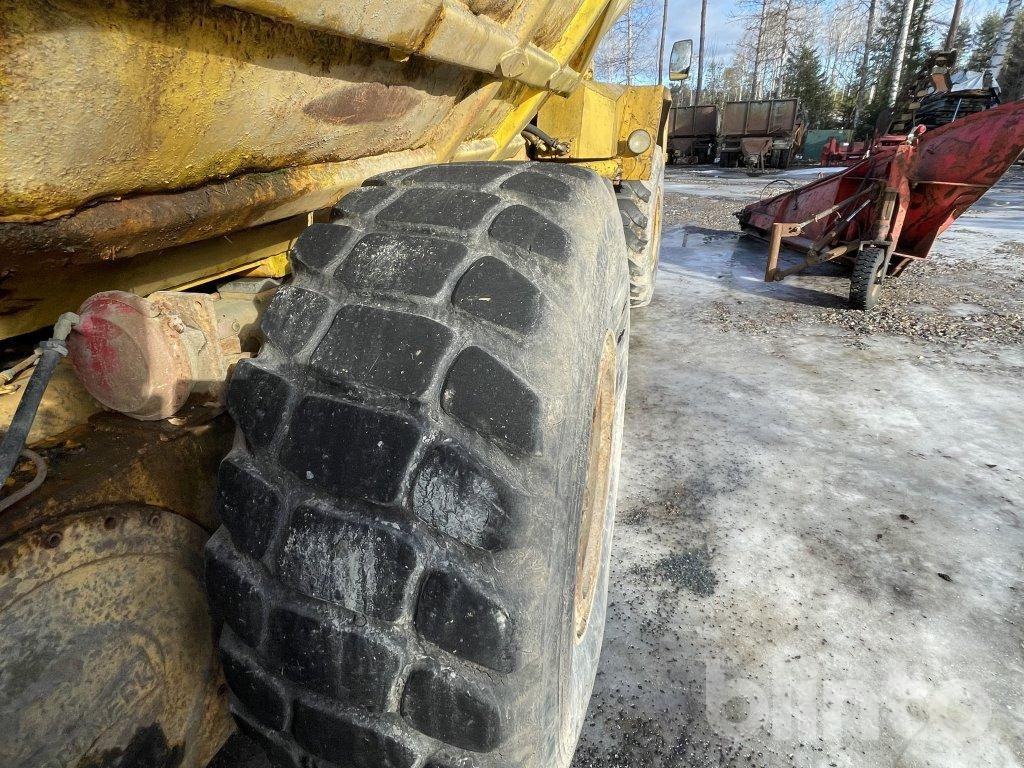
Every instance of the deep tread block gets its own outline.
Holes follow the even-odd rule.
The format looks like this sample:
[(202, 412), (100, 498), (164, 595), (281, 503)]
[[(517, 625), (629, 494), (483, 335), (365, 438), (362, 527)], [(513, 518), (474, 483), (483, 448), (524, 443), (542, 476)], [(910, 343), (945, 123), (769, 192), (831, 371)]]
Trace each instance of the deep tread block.
[(401, 487), (405, 472), (419, 442), (421, 430), (418, 424), (409, 418), (318, 396), (306, 396), (296, 408), (280, 455), (282, 464), (297, 476), (308, 480), (333, 493), (345, 496), (360, 497), (373, 502), (386, 503), (394, 499)]
[(417, 563), (416, 552), (406, 535), (389, 527), (359, 522), (342, 517), (335, 512), (305, 505), (294, 511), (279, 559), (280, 578), (299, 591), (311, 597), (338, 604), (356, 612), (394, 621), (400, 616), (405, 593)]
[(642, 182), (636, 181), (621, 181), (621, 187), (628, 190), (634, 195), (644, 202), (650, 202), (652, 191), (647, 185)]
[(292, 248), (291, 260), (312, 270), (324, 270), (344, 255), (355, 234), (351, 228), (338, 224), (314, 223), (304, 230)]
[[(269, 340), (257, 360), (240, 364), (229, 388), (229, 408), (240, 426), (235, 448), (221, 471), (219, 502), (226, 525), (208, 543), (208, 593), (217, 615), (233, 714), (278, 768), (494, 768), (550, 768), (568, 761), (565, 746), (585, 710), (586, 683), (596, 668), (597, 630), (589, 631), (570, 658), (555, 637), (571, 637), (577, 518), (586, 489), (584, 455), (594, 387), (579, 371), (595, 370), (601, 341), (610, 333), (628, 344), (627, 282), (622, 227), (644, 234), (628, 215), (617, 216), (611, 184), (587, 170), (556, 163), (468, 163), (393, 171), (370, 180), (335, 208), (347, 222), (312, 225), (291, 252), (297, 279), (280, 292), (264, 323)], [(629, 190), (629, 198), (645, 214), (649, 208)], [(625, 384), (625, 353), (615, 374)]]
[(346, 194), (333, 209), (333, 213), (337, 216), (343, 216), (347, 214), (359, 216), (369, 213), (372, 209), (393, 197), (395, 193), (393, 189), (381, 186), (370, 186), (357, 188)]
[(634, 200), (627, 198), (619, 200), (619, 207), (620, 213), (637, 227), (642, 230), (646, 228), (649, 221), (648, 217), (640, 208)]
[(489, 256), (480, 259), (471, 266), (459, 281), (451, 298), (455, 305), (480, 318), (520, 333), (528, 333), (536, 326), (541, 310), (541, 295), (538, 289), (521, 274), (498, 259)]
[(647, 245), (648, 241), (638, 235), (632, 225), (626, 225), (623, 229), (627, 247), (631, 250), (638, 253), (643, 252)]
[(567, 233), (559, 226), (526, 206), (512, 205), (502, 211), (494, 220), (489, 230), (490, 237), (497, 242), (513, 249), (537, 254), (558, 261), (563, 261), (569, 258), (572, 246)]
[(377, 711), (383, 710), (393, 679), (399, 671), (400, 661), (395, 653), (380, 643), (358, 633), (338, 628), (335, 624), (283, 608), (271, 610), (268, 627), (267, 656), (287, 679), (317, 692)]
[(476, 752), (489, 752), (498, 747), (502, 740), (501, 717), (493, 698), (450, 670), (434, 669), (419, 669), (411, 674), (405, 688), (402, 701), (402, 714), (411, 725), (424, 734), (460, 748)]
[(266, 727), (276, 730), (284, 730), (288, 724), (289, 701), (283, 686), (260, 669), (241, 645), (230, 632), (225, 632), (220, 644), (220, 655), (226, 679), (232, 691), (246, 709)]
[(488, 193), (453, 189), (412, 187), (404, 191), (400, 197), (381, 211), (377, 216), (379, 220), (418, 225), (431, 225), (467, 231), (480, 224), (489, 212), (501, 202), (499, 198)]
[(493, 357), (478, 347), (469, 347), (460, 353), (449, 370), (442, 394), (442, 407), (455, 418), (494, 442), (519, 455), (539, 453), (541, 445), (540, 402), (535, 393), (517, 376)]
[(330, 303), (326, 296), (294, 286), (287, 286), (278, 290), (263, 316), (261, 327), (269, 340), (274, 344), (291, 353), (295, 353), (302, 349), (310, 339), (321, 320), (329, 311)]
[(449, 275), (467, 257), (468, 251), (465, 245), (437, 238), (386, 233), (372, 233), (359, 240), (337, 274), (338, 278), (354, 291), (406, 294), (412, 296), (433, 297), (440, 293)]
[(355, 305), (342, 308), (311, 357), (311, 364), (324, 375), (341, 382), (369, 384), (389, 389), (401, 395), (420, 396), (428, 387), (440, 362), (451, 342), (452, 332), (445, 326), (417, 315)]
[(264, 752), (271, 768), (334, 768), (330, 766), (323, 765), (311, 758), (298, 758), (285, 748), (279, 739), (261, 726), (249, 721), (247, 717), (238, 712), (233, 712), (234, 718), (241, 733), (261, 748)]
[(298, 743), (313, 754), (339, 766), (355, 768), (411, 768), (417, 762), (417, 756), (411, 747), (390, 735), (329, 712), (315, 704), (299, 700), (294, 705), (293, 732)]
[(217, 512), (221, 521), (230, 533), (233, 541), (238, 548), (256, 560), (262, 557), (280, 519), (282, 505), (279, 495), (273, 487), (259, 475), (251, 463), (239, 456), (230, 455), (221, 463), (218, 473)]
[(513, 625), (507, 611), (456, 576), (443, 572), (434, 572), (427, 577), (421, 592), (416, 617), (416, 626), (423, 637), (458, 656), (499, 672), (508, 673), (513, 670)]
[(227, 533), (222, 529), (212, 537), (205, 551), (205, 579), (211, 606), (216, 614), (228, 625), (241, 640), (253, 647), (258, 645), (263, 632), (265, 620), (265, 602), (254, 578), (248, 573), (239, 556), (226, 541)]
[(652, 298), (657, 271), (660, 240), (660, 220), (662, 201), (660, 190), (663, 183), (664, 154), (658, 146), (652, 159), (651, 178), (647, 181), (622, 181), (615, 196), (619, 210), (626, 245), (630, 279), (630, 307), (642, 307), (648, 305)]
[(271, 441), (281, 420), (281, 410), (289, 398), (290, 387), (287, 382), (278, 375), (261, 367), (257, 362), (244, 360), (237, 365), (228, 389), (227, 400), (228, 409), (250, 446), (257, 448), (266, 447)]
[(572, 187), (559, 179), (552, 175), (527, 171), (511, 177), (501, 184), (501, 189), (560, 203), (566, 201), (572, 194)]
[(462, 449), (454, 445), (442, 443), (432, 448), (423, 459), (413, 482), (412, 507), (415, 514), (434, 529), (468, 545), (488, 550), (501, 548), (510, 543), (513, 521), (506, 498), (509, 494), (500, 487), (499, 483)]

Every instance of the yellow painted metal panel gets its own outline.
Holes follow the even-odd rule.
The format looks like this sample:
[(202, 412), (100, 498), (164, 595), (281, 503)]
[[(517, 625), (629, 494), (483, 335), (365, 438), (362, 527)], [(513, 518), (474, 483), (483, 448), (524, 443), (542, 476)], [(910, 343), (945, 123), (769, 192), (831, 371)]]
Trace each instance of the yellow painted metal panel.
[(623, 88), (587, 81), (572, 94), (567, 97), (554, 96), (546, 102), (538, 114), (538, 127), (569, 145), (569, 157), (576, 159), (601, 159), (614, 157), (618, 152), (617, 102)]
[[(667, 140), (667, 119), (670, 102), (669, 91), (662, 86), (635, 86), (627, 89), (620, 101), (620, 152), (622, 156), (622, 178), (628, 180), (647, 180), (651, 177), (654, 146), (659, 145), (664, 147)], [(652, 136), (652, 146), (646, 151), (638, 155), (631, 153), (626, 145), (629, 135), (637, 129), (647, 130)]]
[(46, 261), (24, 264), (7, 276), (3, 286), (7, 294), (3, 299), (4, 312), (0, 314), (0, 338), (7, 338), (52, 324), (61, 312), (77, 309), (85, 298), (102, 290), (124, 290), (143, 295), (159, 290), (186, 287), (207, 282), (217, 277), (247, 270), (274, 256), (286, 254), (306, 224), (305, 215), (193, 244), (151, 253), (128, 259), (95, 263), (58, 265)]
[[(629, 0), (268, 0), (184, 0), (178, 4), (135, 0), (0, 0), (0, 250), (7, 260), (0, 282), (3, 299), (0, 338), (46, 324), (86, 287), (132, 286), (144, 261), (148, 284), (174, 285), (189, 281), (189, 260), (152, 260), (153, 252), (196, 242), (208, 260), (203, 275), (234, 270), (240, 265), (238, 249), (222, 248), (221, 236), (324, 208), (369, 176), (395, 168), (450, 160), (522, 157), (521, 131), (554, 92), (578, 89), (598, 40)], [(608, 92), (590, 83), (583, 95), (583, 112), (600, 116), (599, 122), (577, 124), (578, 148), (610, 158)], [(42, 270), (60, 274), (76, 285), (43, 301), (32, 281)], [(249, 254), (248, 264), (266, 256)]]
[(0, 113), (0, 221), (31, 221), (62, 216), (90, 202), (133, 194), (183, 189), (242, 173), (349, 160), (407, 150), (431, 144), (436, 131), (456, 115), (459, 102), (477, 87), (480, 74), (423, 61), (399, 63), (358, 43), (223, 8), (197, 13), (196, 2), (148, 6), (126, 0), (104, 3), (93, 0), (53, 0), (47, 3), (0, 0), (0, 67), (4, 82)]

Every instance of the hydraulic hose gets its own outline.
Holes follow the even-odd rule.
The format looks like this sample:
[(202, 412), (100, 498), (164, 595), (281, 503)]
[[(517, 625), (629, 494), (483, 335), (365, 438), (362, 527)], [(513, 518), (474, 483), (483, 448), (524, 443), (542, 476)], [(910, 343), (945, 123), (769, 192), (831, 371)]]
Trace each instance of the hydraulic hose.
[(45, 390), (59, 362), (68, 352), (66, 344), (67, 337), (80, 318), (75, 313), (65, 313), (58, 318), (52, 338), (39, 344), (39, 359), (28, 382), (10, 425), (0, 444), (0, 488), (6, 482), (13, 470), (23, 449)]
[(528, 124), (523, 128), (523, 133), (528, 134), (546, 144), (551, 152), (558, 155), (568, 154), (569, 148), (567, 144), (554, 138), (533, 124)]

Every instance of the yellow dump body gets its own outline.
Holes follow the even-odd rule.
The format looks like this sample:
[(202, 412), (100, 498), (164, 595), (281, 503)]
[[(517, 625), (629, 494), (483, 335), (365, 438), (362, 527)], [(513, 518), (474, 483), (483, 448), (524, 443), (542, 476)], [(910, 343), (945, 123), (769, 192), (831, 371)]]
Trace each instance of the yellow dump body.
[[(272, 275), (311, 212), (325, 208), (369, 176), (392, 169), (453, 160), (490, 160), (524, 156), (520, 132), (553, 93), (568, 98), (582, 86), (595, 46), (630, 0), (151, 0), (0, 0), (0, 249), (6, 262), (0, 276), (0, 339), (42, 327), (95, 291), (116, 288), (146, 293), (258, 267)], [(607, 160), (615, 154), (616, 141), (605, 142), (605, 155), (586, 160)], [(644, 161), (634, 157), (632, 172)]]

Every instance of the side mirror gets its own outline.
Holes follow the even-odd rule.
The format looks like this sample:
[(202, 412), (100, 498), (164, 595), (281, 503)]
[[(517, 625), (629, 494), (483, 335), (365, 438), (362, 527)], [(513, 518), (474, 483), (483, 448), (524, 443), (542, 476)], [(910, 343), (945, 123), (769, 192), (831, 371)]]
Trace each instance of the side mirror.
[(688, 78), (692, 61), (693, 41), (689, 39), (676, 42), (672, 48), (669, 64), (669, 81), (682, 81)]

